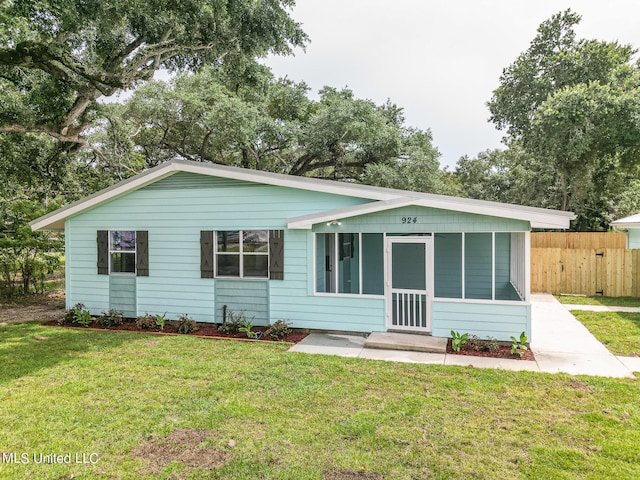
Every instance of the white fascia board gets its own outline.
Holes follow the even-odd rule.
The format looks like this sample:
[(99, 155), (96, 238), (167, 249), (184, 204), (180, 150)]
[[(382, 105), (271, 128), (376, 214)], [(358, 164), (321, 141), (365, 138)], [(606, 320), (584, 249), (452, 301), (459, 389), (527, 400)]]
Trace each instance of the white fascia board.
[(461, 212), (530, 222), (532, 228), (553, 228), (564, 229), (569, 228), (571, 220), (577, 217), (571, 212), (566, 212), (546, 209), (493, 202), (480, 201), (472, 199), (453, 197), (446, 197), (438, 196), (437, 198), (421, 199), (415, 204), (421, 206)]
[(311, 229), (313, 225), (329, 221), (343, 219), (367, 214), (405, 206), (415, 204), (416, 198), (399, 197), (391, 200), (377, 201), (355, 206), (348, 207), (317, 213), (287, 219), (287, 227), (290, 229)]
[(610, 223), (611, 226), (618, 228), (640, 228), (640, 214), (633, 215), (616, 220)]
[(613, 222), (609, 225), (617, 229), (619, 228), (622, 229), (636, 228), (640, 228), (640, 223), (617, 222), (616, 222)]
[(181, 160), (172, 160), (91, 195), (35, 220), (30, 223), (32, 230), (63, 230), (66, 218), (143, 187), (177, 172), (184, 172), (270, 185), (355, 197), (372, 200), (386, 200), (398, 197), (398, 193), (393, 190), (377, 187), (281, 174), (240, 168)]
[(287, 219), (288, 228), (295, 229), (311, 229), (313, 225), (333, 220), (338, 220), (371, 213), (412, 205), (445, 210), (519, 220), (530, 222), (531, 228), (569, 229), (570, 221), (576, 217), (571, 213), (505, 204), (452, 197), (436, 196), (426, 199), (407, 196), (385, 201), (381, 201)]
[(189, 161), (173, 161), (175, 165), (179, 167), (180, 171), (262, 184), (335, 194), (374, 200), (388, 200), (399, 196), (395, 190), (358, 184), (352, 184), (343, 182), (290, 175), (211, 164), (198, 163)]
[(95, 207), (105, 202), (136, 190), (161, 179), (169, 176), (179, 171), (169, 162), (154, 168), (88, 196), (69, 205), (32, 221), (30, 225), (33, 231), (42, 230), (64, 230), (64, 223), (67, 218), (81, 212)]

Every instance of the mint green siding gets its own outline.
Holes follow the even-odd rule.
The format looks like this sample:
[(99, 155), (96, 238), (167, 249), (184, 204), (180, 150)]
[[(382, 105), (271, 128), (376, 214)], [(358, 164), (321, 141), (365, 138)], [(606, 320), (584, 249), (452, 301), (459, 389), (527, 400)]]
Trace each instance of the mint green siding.
[(121, 311), (128, 318), (137, 317), (137, 310), (136, 277), (132, 275), (109, 275), (109, 308)]
[(436, 300), (432, 304), (432, 335), (449, 337), (451, 329), (460, 333), (467, 333), (475, 335), (482, 339), (490, 336), (500, 340), (508, 341), (510, 336), (518, 337), (523, 330), (529, 339), (531, 339), (531, 308), (529, 304), (517, 302), (510, 304), (505, 303), (445, 302)]
[(365, 332), (385, 330), (385, 298), (374, 298), (355, 296), (350, 297), (330, 295), (316, 295), (313, 291), (313, 278), (312, 273), (315, 260), (313, 253), (313, 240), (310, 232), (303, 230), (286, 230), (285, 235), (285, 279), (281, 281), (270, 281), (270, 301), (271, 321), (284, 320), (292, 323), (295, 327), (302, 328)]
[[(454, 249), (462, 252), (460, 232), (491, 238), (490, 232), (506, 232), (496, 234), (496, 298), (511, 298), (509, 278), (509, 232), (529, 231), (528, 222), (422, 207), (406, 207), (341, 220), (341, 225), (318, 224), (311, 230), (287, 230), (287, 219), (367, 203), (368, 199), (225, 179), (180, 172), (67, 219), (66, 224), (67, 306), (82, 302), (96, 315), (110, 308), (124, 310), (127, 316), (166, 313), (171, 320), (185, 314), (200, 322), (221, 322), (223, 305), (236, 312), (244, 311), (246, 317), (261, 325), (282, 319), (299, 328), (365, 332), (386, 330), (386, 301), (384, 295), (385, 254), (382, 234), (420, 233), (435, 234), (434, 283), (436, 297), (460, 295), (461, 277), (453, 272), (462, 268), (461, 254), (455, 260)], [(258, 230), (284, 230), (284, 280), (216, 279), (200, 277), (200, 232), (204, 230)], [(439, 302), (435, 300), (432, 309), (433, 335), (448, 335), (451, 329), (500, 338), (525, 331), (529, 333), (530, 308), (524, 303), (504, 304)], [(144, 230), (148, 232), (149, 277), (97, 275), (97, 230)], [(314, 283), (323, 279), (324, 257), (314, 252), (314, 232), (355, 234), (362, 233), (362, 244), (353, 243), (354, 258), (340, 258), (340, 252), (336, 252), (336, 262), (342, 261), (343, 274), (338, 280), (338, 291), (359, 291), (361, 281), (364, 294), (317, 294)], [(470, 247), (469, 268), (486, 253), (482, 243)], [(358, 252), (361, 256), (363, 276), (359, 278)]]
[(640, 249), (640, 229), (636, 228), (629, 228), (627, 232), (627, 249)]
[(269, 282), (265, 280), (241, 279), (218, 279), (214, 281), (216, 285), (215, 292), (215, 319), (216, 323), (222, 323), (224, 306), (237, 315), (242, 314), (254, 325), (259, 325), (263, 326), (269, 324)]
[[(68, 306), (82, 301), (95, 315), (110, 308), (110, 276), (97, 274), (96, 231), (101, 230), (147, 230), (149, 234), (149, 277), (135, 277), (138, 315), (149, 313), (166, 313), (171, 319), (186, 314), (198, 321), (213, 322), (217, 320), (216, 289), (220, 279), (200, 279), (200, 230), (266, 229), (285, 229), (287, 218), (368, 202), (358, 198), (202, 176), (181, 172), (68, 219), (66, 225), (67, 238)], [(349, 330), (349, 326), (339, 327), (343, 319), (367, 332), (370, 321), (380, 329), (381, 320), (371, 318), (370, 299), (349, 299), (354, 307), (337, 312), (345, 307), (345, 299), (324, 298), (308, 300), (308, 272), (312, 271), (307, 263), (312, 251), (308, 244), (312, 235), (307, 231), (285, 231), (285, 281), (271, 281), (269, 308), (273, 320), (280, 318), (298, 321), (309, 328), (324, 328), (322, 312), (337, 309), (330, 322), (337, 329)], [(373, 314), (380, 317), (381, 307)]]
[(391, 210), (358, 216), (341, 220), (341, 225), (327, 225), (323, 223), (314, 226), (313, 231), (318, 232), (365, 232), (374, 233), (378, 232), (399, 233), (451, 233), (456, 232), (529, 231), (529, 222), (488, 216), (455, 212), (439, 209), (416, 206), (408, 206)]

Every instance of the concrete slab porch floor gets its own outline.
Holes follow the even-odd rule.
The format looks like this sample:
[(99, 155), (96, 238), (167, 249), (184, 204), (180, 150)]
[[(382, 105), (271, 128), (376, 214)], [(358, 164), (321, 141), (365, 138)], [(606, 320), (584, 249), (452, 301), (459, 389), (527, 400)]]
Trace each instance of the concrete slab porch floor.
[[(312, 333), (299, 343), (289, 349), (293, 352), (335, 355), (401, 362), (465, 366), (522, 371), (531, 371), (614, 377), (634, 377), (632, 371), (640, 371), (640, 362), (630, 358), (615, 357), (563, 306), (551, 295), (535, 293), (532, 297), (532, 348), (537, 361), (530, 361), (454, 355), (445, 354), (447, 339), (420, 335), (389, 333), (375, 333), (366, 338), (357, 335)], [(395, 342), (394, 348), (388, 348), (390, 342)]]

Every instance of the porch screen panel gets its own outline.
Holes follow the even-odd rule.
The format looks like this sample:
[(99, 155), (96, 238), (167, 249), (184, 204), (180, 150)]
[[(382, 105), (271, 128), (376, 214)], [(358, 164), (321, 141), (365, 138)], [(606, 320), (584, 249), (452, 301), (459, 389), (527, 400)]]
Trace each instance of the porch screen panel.
[(518, 294), (520, 299), (524, 299), (526, 269), (525, 240), (525, 233), (521, 232), (511, 233), (510, 248), (510, 282)]
[(316, 256), (315, 260), (316, 268), (316, 291), (322, 293), (327, 293), (334, 292), (334, 278), (333, 271), (335, 260), (335, 235), (330, 232), (325, 234), (316, 234)]
[(462, 298), (462, 235), (459, 233), (443, 234), (437, 233), (434, 237), (434, 296), (444, 298)]
[(384, 295), (384, 240), (382, 234), (368, 233), (363, 233), (362, 236), (362, 294), (369, 294)]
[(511, 264), (513, 257), (511, 253), (511, 234), (499, 232), (495, 234), (495, 300), (521, 300), (520, 296), (512, 285), (510, 276), (511, 272)]
[(472, 299), (492, 299), (492, 233), (466, 233), (465, 238), (465, 298)]
[(338, 293), (347, 293), (358, 294), (360, 290), (359, 279), (359, 258), (360, 254), (359, 235), (356, 233), (340, 233), (338, 236), (339, 259), (338, 264)]

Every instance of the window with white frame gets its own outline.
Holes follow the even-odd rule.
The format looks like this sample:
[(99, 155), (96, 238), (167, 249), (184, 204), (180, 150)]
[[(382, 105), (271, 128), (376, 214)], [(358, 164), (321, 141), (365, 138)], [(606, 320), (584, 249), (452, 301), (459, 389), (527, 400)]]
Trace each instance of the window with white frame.
[(109, 231), (110, 273), (125, 273), (136, 274), (136, 231), (118, 231)]
[(269, 270), (269, 230), (234, 230), (230, 231), (216, 231), (216, 277), (253, 278), (268, 278)]
[(382, 234), (357, 233), (317, 233), (315, 237), (315, 252), (316, 292), (323, 293), (384, 295), (384, 242)]

